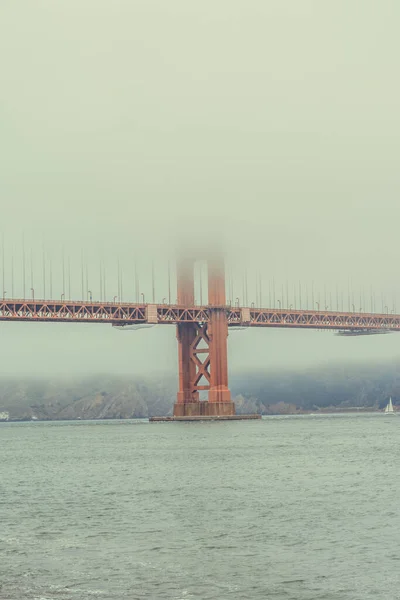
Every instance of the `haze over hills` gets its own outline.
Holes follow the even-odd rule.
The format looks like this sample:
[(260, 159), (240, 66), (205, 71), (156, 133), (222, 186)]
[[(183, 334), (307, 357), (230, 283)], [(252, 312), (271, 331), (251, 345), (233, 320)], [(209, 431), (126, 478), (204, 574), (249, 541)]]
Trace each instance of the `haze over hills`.
[[(171, 414), (176, 395), (176, 381), (174, 377), (160, 376), (145, 378), (103, 374), (98, 376), (62, 378), (0, 378), (0, 412), (11, 420), (28, 419), (111, 419), (140, 418), (155, 415), (167, 415)], [(386, 404), (388, 397), (392, 396), (394, 404), (400, 401), (400, 370), (395, 363), (354, 366), (344, 365), (314, 370), (296, 371), (292, 370), (247, 372), (231, 377), (231, 388), (238, 413), (286, 414), (307, 411), (325, 410), (330, 408), (347, 410), (353, 407), (364, 407), (374, 410), (381, 408)]]

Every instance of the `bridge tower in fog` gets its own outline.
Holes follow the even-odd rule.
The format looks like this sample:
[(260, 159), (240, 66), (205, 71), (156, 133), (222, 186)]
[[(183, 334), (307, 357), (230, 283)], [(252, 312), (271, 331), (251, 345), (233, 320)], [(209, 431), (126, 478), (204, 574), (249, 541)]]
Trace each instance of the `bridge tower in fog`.
[[(229, 416), (235, 414), (235, 407), (228, 386), (227, 343), (228, 331), (225, 288), (225, 268), (222, 253), (216, 253), (207, 257), (208, 280), (208, 301), (209, 323), (180, 322), (177, 326), (177, 333), (179, 360), (179, 389), (174, 407), (174, 417), (194, 416)], [(195, 303), (194, 291), (194, 267), (197, 257), (187, 254), (178, 258), (177, 265), (177, 277), (178, 305), (192, 307)], [(208, 400), (200, 400), (200, 391), (208, 391)]]

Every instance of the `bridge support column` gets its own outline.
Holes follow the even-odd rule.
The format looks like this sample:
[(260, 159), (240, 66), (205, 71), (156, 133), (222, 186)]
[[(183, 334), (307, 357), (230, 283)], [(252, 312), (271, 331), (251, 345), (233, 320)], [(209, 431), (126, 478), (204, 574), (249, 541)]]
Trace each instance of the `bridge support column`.
[(196, 336), (196, 325), (192, 323), (177, 325), (178, 355), (179, 387), (177, 395), (177, 404), (181, 404), (195, 402), (199, 402), (199, 393), (193, 389), (196, 372), (195, 364), (191, 358), (191, 348)]
[[(191, 348), (196, 337), (196, 330), (197, 328), (195, 323), (182, 323), (177, 325), (178, 357), (179, 386), (177, 396), (177, 401), (174, 408), (174, 416), (185, 416), (185, 404), (199, 403), (199, 394), (194, 388), (194, 382), (196, 374), (196, 366), (191, 357)], [(178, 304), (190, 306), (194, 306), (194, 261), (190, 258), (181, 258), (177, 264), (177, 286)]]
[(208, 398), (208, 411), (210, 415), (235, 415), (235, 406), (231, 399), (231, 395), (228, 386), (228, 366), (227, 349), (228, 327), (226, 308), (225, 279), (225, 270), (222, 256), (217, 256), (208, 261), (208, 299), (210, 314), (210, 321), (208, 330), (209, 334), (210, 376), (210, 386)]
[[(177, 401), (174, 407), (174, 417), (228, 416), (235, 415), (235, 406), (232, 401), (228, 386), (227, 345), (228, 327), (226, 311), (225, 286), (225, 274), (223, 258), (219, 256), (208, 260), (208, 299), (210, 319), (209, 324), (193, 323), (182, 323), (177, 326), (177, 330), (179, 365), (179, 389), (177, 395)], [(179, 260), (177, 267), (178, 303), (182, 305), (194, 306), (194, 260), (189, 258)], [(201, 390), (208, 390), (208, 401), (199, 401), (199, 394)]]

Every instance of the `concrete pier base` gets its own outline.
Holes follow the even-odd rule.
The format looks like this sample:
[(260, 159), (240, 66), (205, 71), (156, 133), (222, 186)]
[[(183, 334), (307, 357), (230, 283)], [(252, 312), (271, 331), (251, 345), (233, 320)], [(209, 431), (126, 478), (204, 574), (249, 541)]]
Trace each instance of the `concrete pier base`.
[(261, 419), (261, 415), (254, 414), (252, 415), (216, 415), (212, 416), (208, 415), (198, 416), (186, 416), (156, 417), (150, 417), (149, 420), (151, 422), (176, 422), (178, 421), (183, 422), (206, 421), (228, 421), (251, 420), (256, 420)]
[(261, 419), (261, 415), (235, 415), (235, 403), (231, 401), (214, 402), (206, 401), (198, 401), (194, 402), (179, 402), (175, 403), (173, 416), (169, 417), (150, 417), (149, 422), (156, 422), (185, 421), (226, 420), (250, 420)]
[(173, 413), (174, 417), (200, 417), (231, 416), (235, 415), (235, 405), (233, 401), (223, 402), (196, 401), (196, 402), (175, 403)]

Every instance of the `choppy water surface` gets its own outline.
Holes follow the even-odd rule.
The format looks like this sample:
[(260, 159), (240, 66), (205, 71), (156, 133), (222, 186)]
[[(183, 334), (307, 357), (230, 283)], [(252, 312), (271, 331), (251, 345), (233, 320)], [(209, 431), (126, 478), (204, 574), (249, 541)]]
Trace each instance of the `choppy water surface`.
[(279, 600), (394, 599), (400, 597), (400, 522), (398, 504), (400, 495), (399, 456), (400, 417), (361, 416), (264, 418), (261, 422), (194, 423), (101, 422), (0, 424), (0, 596), (1, 600), (104, 599), (270, 599)]

